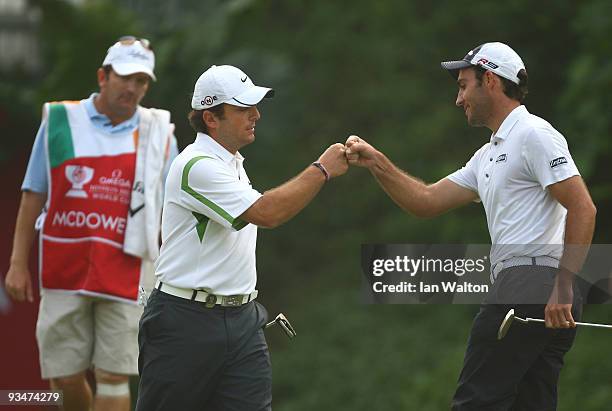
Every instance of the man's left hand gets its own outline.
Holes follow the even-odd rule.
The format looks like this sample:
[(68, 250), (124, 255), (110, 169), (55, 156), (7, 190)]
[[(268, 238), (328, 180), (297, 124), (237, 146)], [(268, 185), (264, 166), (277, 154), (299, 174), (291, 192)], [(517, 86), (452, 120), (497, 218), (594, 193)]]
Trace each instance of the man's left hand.
[(572, 281), (568, 281), (564, 280), (558, 275), (555, 281), (555, 284), (545, 309), (545, 323), (547, 328), (575, 328), (576, 326), (571, 311), (572, 307), (573, 295)]

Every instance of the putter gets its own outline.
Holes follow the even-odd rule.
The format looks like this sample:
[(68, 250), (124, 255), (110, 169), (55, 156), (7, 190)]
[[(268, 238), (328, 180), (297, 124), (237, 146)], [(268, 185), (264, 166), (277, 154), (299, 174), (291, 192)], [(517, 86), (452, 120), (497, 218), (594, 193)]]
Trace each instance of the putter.
[[(545, 319), (533, 318), (522, 318), (515, 315), (514, 309), (510, 309), (506, 315), (499, 328), (498, 333), (498, 341), (505, 337), (510, 327), (515, 320), (521, 323), (526, 324), (532, 322), (545, 323)], [(581, 322), (574, 322), (578, 325), (600, 328), (605, 328), (612, 329), (612, 325), (604, 324)]]
[(288, 320), (283, 313), (279, 313), (274, 320), (268, 323), (264, 326), (264, 330), (276, 324), (278, 324), (285, 333), (290, 339), (292, 339), (297, 335), (294, 329)]

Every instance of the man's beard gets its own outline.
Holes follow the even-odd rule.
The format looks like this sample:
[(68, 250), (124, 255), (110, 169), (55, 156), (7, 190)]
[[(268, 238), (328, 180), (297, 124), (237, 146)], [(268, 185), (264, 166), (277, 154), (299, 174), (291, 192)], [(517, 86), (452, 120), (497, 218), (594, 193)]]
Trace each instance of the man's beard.
[(471, 105), (471, 115), (468, 119), (468, 125), (474, 127), (483, 127), (487, 126), (486, 121), (490, 116), (491, 111), (489, 106), (490, 102), (486, 99), (483, 98), (474, 104)]

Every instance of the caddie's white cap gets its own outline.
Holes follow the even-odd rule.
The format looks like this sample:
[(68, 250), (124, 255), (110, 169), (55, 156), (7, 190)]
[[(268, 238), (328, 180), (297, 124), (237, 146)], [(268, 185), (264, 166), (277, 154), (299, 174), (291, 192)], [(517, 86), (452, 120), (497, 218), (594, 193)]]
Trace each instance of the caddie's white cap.
[(233, 66), (227, 65), (217, 66), (213, 65), (200, 76), (195, 84), (191, 106), (194, 110), (204, 110), (224, 103), (241, 107), (250, 107), (256, 105), (264, 98), (273, 96), (275, 91), (270, 88), (256, 86), (248, 76), (241, 70)]
[(510, 47), (504, 43), (496, 42), (491, 42), (480, 45), (469, 52), (462, 60), (454, 61), (446, 61), (441, 63), (442, 68), (448, 70), (453, 77), (457, 80), (459, 70), (472, 66), (479, 66), (511, 81), (517, 84), (521, 83), (518, 77), (519, 71), (526, 68), (520, 56)]
[(148, 42), (143, 44), (143, 40), (132, 39), (131, 40), (119, 41), (110, 47), (104, 60), (102, 66), (111, 65), (113, 70), (119, 75), (124, 76), (136, 73), (144, 73), (148, 75), (154, 80), (156, 80), (153, 70), (155, 65), (155, 57), (153, 51), (148, 46)]

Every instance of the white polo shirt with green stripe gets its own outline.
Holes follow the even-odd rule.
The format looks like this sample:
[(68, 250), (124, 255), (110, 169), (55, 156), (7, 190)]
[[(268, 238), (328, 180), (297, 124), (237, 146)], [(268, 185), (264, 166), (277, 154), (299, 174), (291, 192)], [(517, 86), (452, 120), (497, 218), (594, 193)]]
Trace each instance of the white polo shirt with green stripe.
[(156, 263), (156, 275), (158, 280), (176, 287), (205, 290), (218, 295), (248, 294), (256, 289), (256, 248), (257, 226), (242, 221), (238, 217), (263, 195), (253, 188), (243, 167), (244, 159), (240, 153), (232, 154), (206, 134), (198, 133), (195, 141), (179, 154), (171, 165), (166, 184), (162, 221), (162, 244), (159, 258)]

